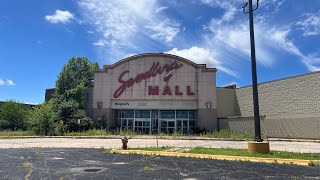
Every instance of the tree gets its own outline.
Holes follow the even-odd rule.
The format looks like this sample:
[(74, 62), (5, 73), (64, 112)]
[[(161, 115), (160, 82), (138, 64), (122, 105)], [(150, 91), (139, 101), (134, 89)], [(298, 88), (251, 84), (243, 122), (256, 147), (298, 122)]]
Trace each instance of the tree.
[[(75, 130), (86, 129), (92, 124), (91, 119), (86, 116), (85, 109), (85, 91), (93, 85), (94, 71), (100, 67), (97, 62), (91, 63), (87, 58), (81, 57), (72, 57), (68, 62), (63, 68), (57, 79), (56, 84), (56, 92), (54, 96), (53, 101), (54, 108), (58, 115), (58, 119), (62, 120), (67, 129), (73, 131)], [(82, 122), (86, 122), (80, 124), (80, 127), (78, 123), (78, 118)]]
[(93, 85), (94, 71), (95, 70), (99, 68), (99, 66), (97, 62), (91, 63), (87, 58), (81, 57), (72, 57), (68, 62), (63, 68), (57, 79), (56, 84), (56, 95), (60, 96), (61, 101), (65, 100), (68, 101), (72, 99), (79, 103), (79, 108), (84, 109), (85, 105), (84, 98), (83, 94), (85, 90)]
[(25, 130), (26, 128), (26, 118), (27, 114), (30, 109), (29, 106), (23, 104), (15, 101), (13, 100), (8, 100), (10, 101), (6, 101), (1, 104), (0, 105), (0, 129), (11, 130)]
[(32, 111), (30, 111), (27, 117), (27, 121), (28, 127), (32, 130), (38, 135), (54, 135), (54, 119), (56, 118), (56, 114), (54, 110), (51, 102), (47, 102), (38, 107), (37, 107)]

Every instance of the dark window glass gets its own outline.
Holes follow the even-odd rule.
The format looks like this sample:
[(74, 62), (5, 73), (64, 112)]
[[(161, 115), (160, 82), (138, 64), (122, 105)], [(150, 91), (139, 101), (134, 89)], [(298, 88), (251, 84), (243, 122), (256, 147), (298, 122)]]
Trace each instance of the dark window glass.
[(163, 118), (175, 118), (175, 111), (173, 110), (163, 110), (161, 111), (160, 112), (160, 117)]
[(187, 119), (188, 117), (188, 111), (186, 110), (177, 110), (176, 113), (176, 117), (179, 118), (183, 118)]
[(189, 113), (189, 119), (196, 119), (196, 111), (194, 110), (190, 110)]
[(150, 118), (150, 110), (136, 110), (135, 113), (135, 118)]
[(123, 110), (122, 113), (122, 118), (133, 118), (134, 116), (134, 111), (132, 110)]

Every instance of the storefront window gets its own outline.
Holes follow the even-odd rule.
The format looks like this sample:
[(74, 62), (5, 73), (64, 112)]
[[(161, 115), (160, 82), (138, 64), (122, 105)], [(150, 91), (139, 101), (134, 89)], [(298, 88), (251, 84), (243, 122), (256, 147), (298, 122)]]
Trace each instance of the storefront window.
[(165, 118), (169, 118), (172, 119), (170, 118), (175, 118), (175, 111), (173, 110), (161, 110), (160, 113), (160, 117), (164, 119)]
[(134, 118), (134, 110), (122, 110), (122, 118)]
[(135, 118), (150, 118), (150, 110), (136, 110), (135, 113)]
[[(133, 130), (138, 132), (147, 133), (157, 133), (161, 132), (168, 133), (179, 132), (187, 134), (194, 132), (196, 117), (196, 110), (117, 110), (115, 115), (115, 119), (120, 129), (125, 130)], [(159, 113), (160, 119), (158, 116)]]
[(177, 110), (176, 113), (176, 118), (182, 118), (187, 119), (188, 117), (188, 110)]
[(194, 110), (190, 110), (189, 113), (189, 119), (196, 119), (196, 111)]

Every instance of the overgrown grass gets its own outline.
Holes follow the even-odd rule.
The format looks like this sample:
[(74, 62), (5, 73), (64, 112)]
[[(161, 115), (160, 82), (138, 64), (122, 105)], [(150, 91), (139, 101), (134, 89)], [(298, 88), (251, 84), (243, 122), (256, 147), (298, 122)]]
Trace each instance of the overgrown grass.
[[(241, 133), (228, 130), (214, 131), (207, 132), (199, 134), (187, 135), (189, 134), (183, 134), (179, 132), (175, 132), (171, 134), (166, 134), (162, 132), (158, 134), (144, 134), (140, 132), (128, 131), (118, 130), (114, 132), (108, 131), (104, 129), (90, 129), (92, 130), (77, 132), (68, 132), (64, 133), (64, 136), (100, 136), (117, 135), (131, 137), (142, 135), (156, 136), (157, 135), (159, 139), (164, 138), (167, 136), (177, 137), (182, 136), (196, 137), (217, 138), (226, 138), (234, 140), (254, 139), (254, 135), (250, 133)], [(33, 136), (37, 135), (34, 132), (30, 131), (0, 131), (0, 136), (4, 136), (8, 137), (13, 136)]]
[(200, 134), (200, 137), (217, 138), (228, 138), (236, 140), (247, 139), (254, 139), (254, 134), (250, 133), (243, 133), (227, 130), (222, 130), (218, 131), (213, 131), (207, 132)]
[(165, 151), (170, 149), (174, 147), (168, 146), (164, 146), (162, 147), (157, 147), (159, 148), (155, 147), (151, 147), (139, 148), (131, 148), (128, 150), (137, 150), (152, 151)]
[(20, 130), (22, 131), (18, 130), (20, 131), (0, 131), (0, 136), (4, 136), (8, 137), (13, 136), (35, 136), (35, 133), (32, 131), (24, 131)]
[(249, 152), (245, 149), (222, 148), (205, 148), (197, 147), (197, 148), (190, 149), (192, 150), (185, 152), (188, 153), (207, 154), (218, 155), (237, 156), (255, 157), (270, 158), (275, 158), (294, 159), (314, 160), (320, 160), (320, 153), (299, 153), (295, 152), (279, 151), (271, 151), (271, 153), (267, 154), (253, 153)]
[(79, 132), (69, 132), (65, 133), (65, 136), (107, 136), (113, 134), (109, 131), (104, 130), (102, 129), (100, 130), (94, 129), (91, 130)]

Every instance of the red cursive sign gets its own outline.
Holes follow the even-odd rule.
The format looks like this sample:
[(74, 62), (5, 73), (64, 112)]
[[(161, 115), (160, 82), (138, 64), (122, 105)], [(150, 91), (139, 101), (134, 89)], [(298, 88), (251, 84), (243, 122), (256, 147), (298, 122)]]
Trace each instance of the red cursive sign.
[(127, 80), (126, 81), (122, 79), (125, 74), (131, 72), (128, 70), (125, 71), (120, 75), (118, 80), (121, 85), (120, 86), (115, 92), (113, 97), (116, 98), (118, 98), (126, 89), (127, 88), (131, 87), (136, 83), (138, 83), (142, 81), (142, 80), (146, 80), (159, 74), (162, 74), (165, 70), (167, 74), (166, 74), (164, 78), (164, 81), (168, 82), (175, 72), (175, 70), (180, 68), (184, 64), (178, 64), (175, 60), (173, 63), (169, 64), (165, 64), (164, 66), (160, 66), (160, 63), (158, 62), (154, 62), (151, 67), (150, 70), (139, 74), (134, 77), (130, 78)]

